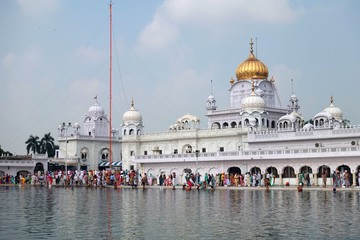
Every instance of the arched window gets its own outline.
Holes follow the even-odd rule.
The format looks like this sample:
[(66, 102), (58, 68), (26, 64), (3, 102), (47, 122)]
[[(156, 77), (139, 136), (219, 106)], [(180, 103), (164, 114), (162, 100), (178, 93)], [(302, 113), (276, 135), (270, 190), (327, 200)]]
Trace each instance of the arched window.
[(220, 124), (218, 122), (214, 122), (216, 123), (213, 123), (211, 128), (214, 129), (220, 129)]
[(270, 124), (269, 125), (269, 120), (267, 118), (266, 123), (266, 127), (269, 128)]
[(249, 119), (247, 117), (245, 120), (245, 125), (248, 126), (249, 124)]
[(284, 129), (287, 129), (288, 127), (288, 122), (284, 122)]
[(139, 128), (137, 131), (137, 135), (141, 135), (141, 130)]
[(275, 128), (276, 124), (274, 120), (271, 122), (271, 128)]
[(293, 167), (289, 166), (288, 166), (284, 168), (283, 178), (296, 178), (295, 172)]
[(228, 124), (229, 123), (225, 122), (223, 124), (223, 129), (224, 129), (228, 128)]
[(262, 118), (262, 126), (266, 125), (265, 124), (265, 120), (266, 119)]
[(134, 133), (134, 129), (130, 129), (129, 131), (129, 135), (133, 135)]
[(237, 126), (236, 127), (236, 122), (232, 122), (231, 124), (231, 128), (236, 128)]
[(126, 129), (125, 128), (123, 134), (125, 137), (126, 133)]

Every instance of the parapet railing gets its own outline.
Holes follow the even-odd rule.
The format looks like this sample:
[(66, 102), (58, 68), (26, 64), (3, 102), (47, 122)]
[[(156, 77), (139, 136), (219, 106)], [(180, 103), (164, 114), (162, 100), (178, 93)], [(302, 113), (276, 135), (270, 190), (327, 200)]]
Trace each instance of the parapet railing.
[(360, 156), (360, 146), (342, 147), (324, 147), (320, 146), (313, 148), (281, 149), (273, 149), (237, 151), (219, 152), (200, 153), (196, 157), (196, 153), (174, 154), (162, 154), (150, 155), (132, 156), (132, 159), (136, 162), (142, 163), (143, 162), (161, 162), (172, 161), (170, 162), (179, 161), (208, 161), (231, 160), (271, 159), (277, 159), (292, 158), (296, 155), (296, 158), (327, 157), (350, 156)]

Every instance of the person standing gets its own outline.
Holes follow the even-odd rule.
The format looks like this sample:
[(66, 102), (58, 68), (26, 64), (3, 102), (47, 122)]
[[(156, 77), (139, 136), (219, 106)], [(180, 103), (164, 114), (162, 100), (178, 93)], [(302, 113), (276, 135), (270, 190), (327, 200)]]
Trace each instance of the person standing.
[(327, 176), (327, 172), (325, 169), (322, 174), (323, 186), (325, 189), (326, 187)]
[(145, 189), (145, 186), (147, 181), (147, 177), (146, 173), (144, 173), (142, 178), (141, 179), (142, 188)]
[(350, 180), (349, 182), (350, 178), (350, 175), (347, 170), (345, 170), (344, 177), (345, 186), (346, 188), (350, 187)]
[(176, 182), (176, 174), (174, 171), (172, 174), (172, 180), (173, 190), (175, 190)]
[(160, 190), (163, 190), (164, 180), (163, 176), (164, 175), (160, 174), (159, 179)]

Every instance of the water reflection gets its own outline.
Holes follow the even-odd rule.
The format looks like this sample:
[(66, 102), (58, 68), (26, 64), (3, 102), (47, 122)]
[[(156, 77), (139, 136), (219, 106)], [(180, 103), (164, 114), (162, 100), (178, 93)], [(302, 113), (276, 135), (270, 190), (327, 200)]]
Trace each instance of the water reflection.
[(345, 192), (303, 191), (305, 192), (273, 190), (237, 190), (193, 191), (148, 189), (144, 190), (120, 189), (55, 188), (51, 189), (36, 187), (0, 187), (0, 225), (1, 239), (77, 239), (81, 238), (104, 239), (167, 239), (173, 237), (185, 239), (206, 238), (210, 239), (240, 237), (248, 239), (261, 238), (269, 239), (308, 238), (314, 239), (323, 238), (358, 238), (360, 231), (357, 226), (360, 198), (360, 192), (351, 191)]

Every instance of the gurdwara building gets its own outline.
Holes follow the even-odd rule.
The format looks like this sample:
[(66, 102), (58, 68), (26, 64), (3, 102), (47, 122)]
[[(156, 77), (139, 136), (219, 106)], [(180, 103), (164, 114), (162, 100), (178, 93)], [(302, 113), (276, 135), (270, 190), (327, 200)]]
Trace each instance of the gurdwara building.
[(230, 106), (221, 108), (217, 106), (215, 97), (212, 93), (206, 100), (207, 129), (201, 129), (199, 117), (187, 114), (181, 117), (165, 131), (153, 133), (145, 132), (142, 114), (136, 110), (133, 100), (129, 110), (123, 114), (123, 121), (119, 130), (112, 129), (112, 151), (109, 150), (109, 122), (104, 110), (96, 100), (85, 115), (83, 132), (78, 124), (71, 125), (73, 133), (67, 134), (69, 125), (64, 123), (59, 126), (59, 158), (67, 159), (66, 164), (79, 169), (96, 169), (110, 166), (109, 155), (112, 154), (112, 167), (122, 167), (122, 169), (135, 169), (153, 176), (176, 174), (177, 182), (182, 183), (187, 173), (212, 174), (225, 173), (230, 174), (239, 173), (244, 174), (248, 172), (265, 174), (270, 173), (277, 176), (275, 185), (283, 185), (286, 181), (292, 185), (298, 184), (298, 177), (300, 173), (309, 174), (313, 185), (322, 184), (321, 176), (325, 171), (330, 184), (332, 172), (337, 171), (350, 173), (351, 184), (355, 185), (360, 166), (360, 126), (352, 126), (344, 119), (342, 110), (335, 105), (333, 97), (329, 96), (329, 106), (314, 116), (310, 121), (306, 122), (300, 112), (299, 100), (295, 94), (290, 95), (287, 107), (278, 106), (277, 102), (278, 95), (273, 77), (269, 78), (268, 67), (255, 56), (251, 41), (249, 57), (236, 67), (236, 80), (231, 78), (229, 84)]

